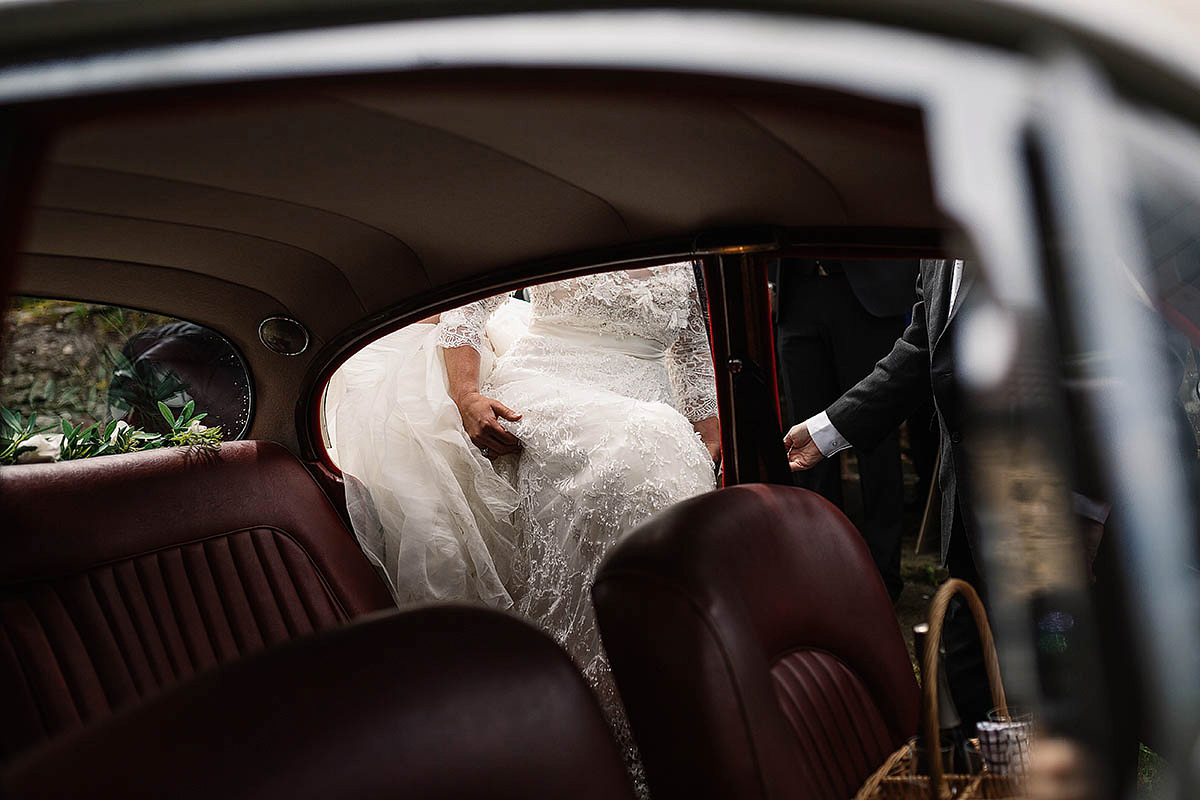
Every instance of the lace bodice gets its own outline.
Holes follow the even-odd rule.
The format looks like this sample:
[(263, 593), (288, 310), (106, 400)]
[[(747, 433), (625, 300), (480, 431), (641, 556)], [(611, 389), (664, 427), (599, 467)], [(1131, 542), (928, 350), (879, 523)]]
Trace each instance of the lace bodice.
[[(682, 263), (653, 268), (595, 274), (531, 287), (532, 321), (572, 328), (583, 332), (615, 337), (632, 337), (657, 343), (664, 351), (677, 409), (692, 422), (716, 415), (715, 379), (704, 314), (699, 301), (692, 264)], [(500, 294), (441, 314), (436, 341), (443, 349), (467, 345), (481, 351), (484, 346), (484, 327), (491, 315), (508, 297)]]

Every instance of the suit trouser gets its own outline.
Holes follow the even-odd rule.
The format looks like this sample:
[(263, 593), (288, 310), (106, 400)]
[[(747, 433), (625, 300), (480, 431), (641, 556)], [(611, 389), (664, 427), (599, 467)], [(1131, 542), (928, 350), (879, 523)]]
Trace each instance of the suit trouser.
[[(782, 378), (787, 404), (788, 428), (823, 410), (873, 370), (875, 363), (889, 352), (906, 325), (902, 316), (881, 318), (869, 314), (855, 296), (844, 274), (826, 276), (788, 276), (786, 296), (782, 298), (778, 343)], [(864, 513), (862, 532), (890, 595), (896, 599), (901, 591), (900, 554), (903, 526), (903, 486), (898, 439), (894, 432), (872, 452), (857, 452)], [(840, 456), (835, 456), (806, 472), (793, 474), (796, 484), (821, 494), (840, 508), (844, 508)]]
[[(970, 609), (960, 595), (956, 595), (948, 608), (943, 630), (942, 641), (946, 651), (945, 666), (948, 684), (960, 717), (966, 724), (986, 720), (987, 713), (993, 707), (981, 643)], [(946, 563), (950, 577), (964, 580), (974, 588), (986, 605), (988, 601), (986, 585), (972, 555), (968, 538), (962, 524), (962, 515), (957, 506)]]

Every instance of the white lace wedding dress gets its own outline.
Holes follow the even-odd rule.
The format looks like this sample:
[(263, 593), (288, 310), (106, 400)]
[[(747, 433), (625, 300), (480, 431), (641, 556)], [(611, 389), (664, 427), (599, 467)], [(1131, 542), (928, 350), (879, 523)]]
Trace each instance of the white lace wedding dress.
[[(689, 264), (628, 272), (604, 273), (531, 288), (532, 317), (528, 332), (505, 351), (481, 385), (481, 393), (522, 413), (520, 422), (504, 424), (522, 443), (522, 453), (496, 460), (496, 468), (518, 490), (514, 521), (519, 534), (510, 583), (515, 609), (554, 635), (569, 651), (589, 678), (606, 670), (591, 610), (589, 588), (599, 563), (621, 534), (663, 508), (714, 487), (713, 463), (691, 423), (716, 414), (714, 377), (704, 318), (696, 295), (695, 276)], [(467, 345), (484, 350), (484, 322), (506, 298), (494, 297), (441, 315), (437, 343), (444, 348)]]
[[(331, 390), (337, 462), (347, 475), (348, 502), (363, 549), (385, 570), (401, 603), (428, 600), (471, 600), (514, 609), (550, 633), (567, 649), (615, 717), (619, 710), (588, 595), (598, 565), (621, 535), (659, 510), (715, 487), (712, 460), (691, 423), (716, 414), (714, 372), (692, 265), (676, 265), (587, 276), (533, 287), (529, 305), (500, 295), (442, 314), (437, 325), (412, 326), (382, 339), (348, 361)], [(519, 422), (503, 424), (521, 441), (522, 452), (489, 463), (469, 441), (447, 391), (442, 349), (466, 345), (481, 352), (481, 392), (523, 414)]]

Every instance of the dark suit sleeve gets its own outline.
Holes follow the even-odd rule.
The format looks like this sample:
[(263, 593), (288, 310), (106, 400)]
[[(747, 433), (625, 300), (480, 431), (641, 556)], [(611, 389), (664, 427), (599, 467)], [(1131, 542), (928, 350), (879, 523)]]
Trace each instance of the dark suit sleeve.
[(931, 393), (929, 339), (927, 330), (922, 281), (917, 277), (917, 301), (912, 310), (912, 321), (889, 354), (878, 362), (871, 373), (840, 397), (826, 411), (830, 421), (842, 436), (856, 448), (869, 452), (877, 446), (907, 418)]

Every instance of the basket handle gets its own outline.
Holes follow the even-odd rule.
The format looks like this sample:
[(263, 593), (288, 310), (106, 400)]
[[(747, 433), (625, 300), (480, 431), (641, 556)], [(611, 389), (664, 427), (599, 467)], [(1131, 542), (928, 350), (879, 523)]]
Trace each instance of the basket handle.
[(951, 579), (942, 584), (931, 603), (929, 615), (929, 630), (926, 637), (922, 662), (924, 725), (930, 773), (930, 793), (934, 800), (948, 796), (941, 760), (936, 755), (939, 732), (938, 723), (938, 673), (941, 638), (946, 614), (951, 600), (955, 594), (961, 594), (967, 602), (978, 630), (994, 706), (1007, 714), (1007, 702), (1000, 674), (999, 664), (992, 633), (983, 603), (971, 585), (961, 579)]

